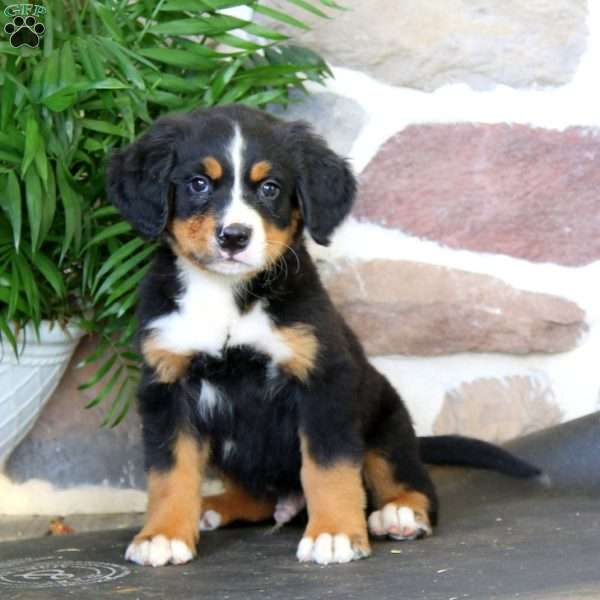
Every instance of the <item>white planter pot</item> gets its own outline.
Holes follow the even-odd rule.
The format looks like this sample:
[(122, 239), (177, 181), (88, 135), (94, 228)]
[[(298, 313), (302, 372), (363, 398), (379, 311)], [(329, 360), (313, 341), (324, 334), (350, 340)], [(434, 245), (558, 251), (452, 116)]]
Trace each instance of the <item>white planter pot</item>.
[(57, 325), (51, 326), (45, 322), (40, 325), (40, 336), (39, 341), (32, 327), (27, 326), (18, 336), (20, 354), (17, 360), (11, 348), (4, 340), (0, 352), (0, 469), (12, 451), (31, 429), (45, 404), (51, 396), (57, 386), (82, 335), (81, 331), (73, 326), (63, 329)]

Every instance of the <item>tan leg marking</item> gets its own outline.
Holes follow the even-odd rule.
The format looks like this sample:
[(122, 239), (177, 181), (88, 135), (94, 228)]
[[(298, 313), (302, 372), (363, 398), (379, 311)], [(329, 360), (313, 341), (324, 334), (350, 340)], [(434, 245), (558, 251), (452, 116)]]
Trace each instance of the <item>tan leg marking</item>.
[(374, 451), (367, 451), (364, 464), (364, 474), (367, 485), (372, 492), (378, 510), (369, 515), (369, 530), (376, 535), (389, 535), (397, 539), (412, 539), (431, 533), (431, 527), (428, 515), (429, 499), (422, 493), (409, 489), (401, 483), (395, 480), (393, 473), (393, 467), (383, 455)]
[(302, 324), (297, 324), (290, 326), (282, 327), (277, 330), (282, 337), (285, 343), (290, 349), (292, 353), (292, 357), (279, 365), (284, 370), (293, 375), (302, 381), (306, 381), (314, 366), (318, 351), (319, 344), (312, 327)]
[(258, 522), (267, 520), (273, 516), (275, 505), (275, 501), (261, 500), (256, 498), (230, 479), (225, 478), (224, 483), (225, 491), (221, 494), (205, 497), (202, 501), (202, 508), (203, 512), (200, 522), (200, 530), (210, 530), (224, 526), (235, 521)]
[(177, 354), (161, 349), (151, 333), (142, 343), (142, 352), (147, 364), (155, 370), (158, 380), (162, 383), (173, 383), (179, 379), (185, 372), (192, 356)]
[(212, 156), (204, 157), (201, 162), (205, 169), (206, 173), (211, 179), (215, 181), (221, 178), (223, 174), (223, 170), (222, 166), (218, 160)]
[(126, 553), (126, 557), (135, 562), (157, 566), (171, 562), (175, 564), (189, 561), (196, 553), (196, 545), (198, 538), (198, 530), (197, 526), (201, 510), (201, 487), (203, 474), (209, 452), (207, 443), (200, 447), (196, 439), (186, 434), (180, 434), (175, 442), (173, 467), (167, 472), (151, 470), (148, 476), (148, 505), (146, 523), (140, 532), (135, 536)]
[(258, 162), (253, 165), (250, 171), (250, 179), (254, 184), (266, 178), (270, 171), (272, 166), (269, 161), (264, 160)]
[(350, 462), (341, 462), (329, 467), (322, 467), (311, 458), (306, 439), (301, 435), (302, 464), (301, 478), (306, 501), (309, 521), (298, 549), (298, 558), (302, 561), (313, 561), (323, 564), (334, 562), (345, 562), (370, 555), (370, 549), (364, 512), (366, 504), (366, 497), (361, 475), (361, 466)]

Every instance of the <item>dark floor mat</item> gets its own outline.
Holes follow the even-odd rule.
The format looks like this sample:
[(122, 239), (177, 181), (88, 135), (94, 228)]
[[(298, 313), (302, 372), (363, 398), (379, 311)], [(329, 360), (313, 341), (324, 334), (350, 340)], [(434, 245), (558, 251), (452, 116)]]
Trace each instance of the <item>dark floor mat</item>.
[(58, 598), (100, 599), (131, 598), (235, 600), (280, 599), (298, 600), (331, 599), (418, 600), (505, 599), (568, 600), (572, 598), (600, 598), (600, 510), (598, 461), (588, 461), (587, 478), (581, 466), (575, 478), (567, 463), (578, 453), (577, 444), (589, 449), (597, 447), (600, 434), (597, 417), (589, 418), (577, 427), (572, 424), (524, 439), (513, 446), (524, 456), (533, 457), (555, 477), (555, 486), (548, 488), (539, 482), (516, 481), (494, 474), (453, 469), (436, 471), (442, 504), (441, 523), (431, 539), (412, 542), (374, 542), (373, 557), (356, 563), (324, 567), (297, 563), (293, 555), (302, 530), (291, 526), (270, 535), (267, 527), (232, 528), (205, 534), (199, 545), (199, 559), (185, 566), (153, 569), (125, 563), (122, 556), (131, 531), (107, 532), (0, 544), (0, 599)]

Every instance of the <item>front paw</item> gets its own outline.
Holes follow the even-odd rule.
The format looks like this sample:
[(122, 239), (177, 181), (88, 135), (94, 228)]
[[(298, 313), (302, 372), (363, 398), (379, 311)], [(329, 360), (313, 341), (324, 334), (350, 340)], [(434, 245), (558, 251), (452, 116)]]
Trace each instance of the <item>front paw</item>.
[(180, 539), (174, 538), (170, 538), (161, 534), (148, 538), (135, 537), (126, 550), (125, 559), (140, 565), (157, 567), (165, 565), (170, 563), (175, 565), (187, 563), (192, 560), (195, 554), (195, 548), (191, 548), (187, 543)]
[(314, 536), (306, 536), (301, 539), (297, 549), (297, 557), (300, 562), (314, 562), (323, 565), (334, 563), (346, 563), (355, 560), (368, 557), (371, 552), (366, 534), (353, 535), (342, 533), (332, 533), (324, 532)]

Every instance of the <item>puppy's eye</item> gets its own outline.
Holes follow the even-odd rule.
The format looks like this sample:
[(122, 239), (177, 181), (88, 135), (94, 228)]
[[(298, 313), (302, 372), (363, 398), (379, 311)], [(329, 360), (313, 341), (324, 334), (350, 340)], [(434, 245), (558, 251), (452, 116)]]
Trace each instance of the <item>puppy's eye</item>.
[(202, 176), (196, 176), (190, 180), (188, 184), (189, 189), (194, 193), (206, 193), (210, 192), (212, 188), (212, 184), (210, 180), (206, 177)]
[(280, 193), (280, 189), (279, 185), (275, 182), (270, 180), (267, 180), (260, 185), (259, 192), (263, 198), (270, 200), (273, 200), (278, 197)]

